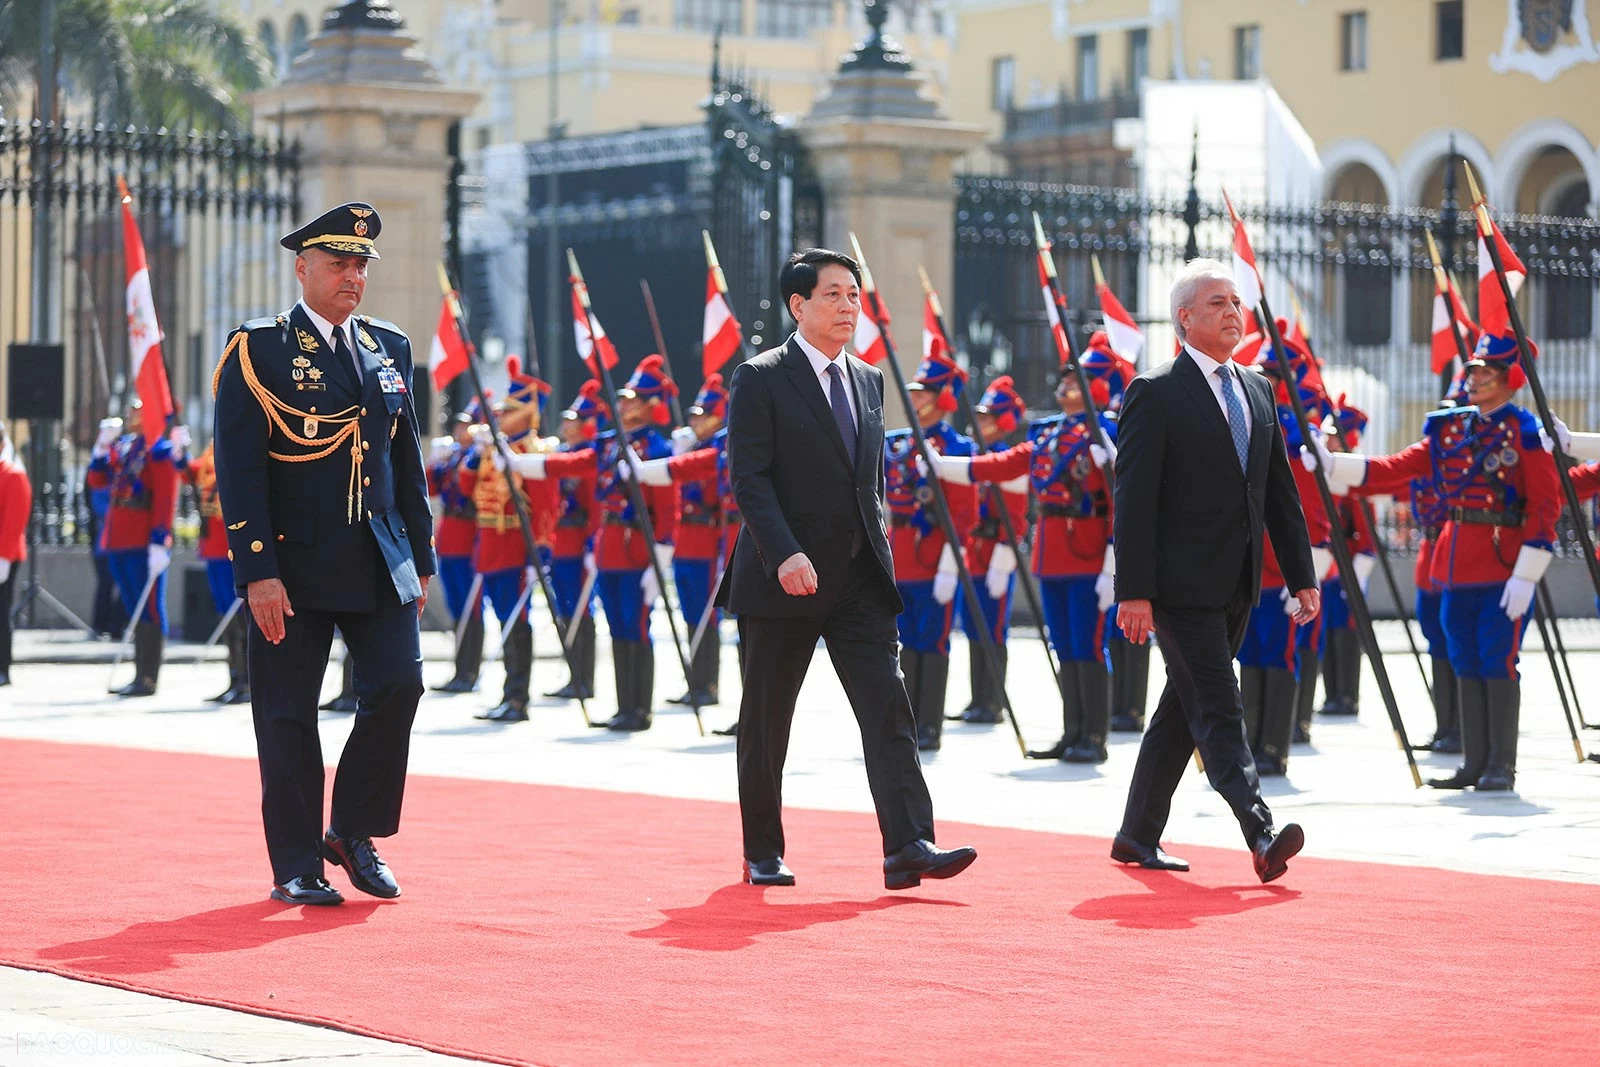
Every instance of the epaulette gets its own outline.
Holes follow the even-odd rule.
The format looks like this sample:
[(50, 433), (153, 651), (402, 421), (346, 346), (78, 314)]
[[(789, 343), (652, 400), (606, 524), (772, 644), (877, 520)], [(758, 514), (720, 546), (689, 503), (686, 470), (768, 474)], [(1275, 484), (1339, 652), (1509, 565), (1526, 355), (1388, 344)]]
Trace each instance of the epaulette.
[(238, 328), (242, 331), (248, 332), (277, 326), (281, 326), (287, 322), (287, 316), (281, 315), (270, 317), (262, 317), (246, 321)]
[(1424, 436), (1431, 437), (1441, 430), (1450, 422), (1468, 414), (1476, 414), (1477, 408), (1468, 405), (1437, 409), (1426, 414), (1424, 418), (1423, 430)]
[(1520, 422), (1521, 434), (1521, 444), (1524, 449), (1542, 448), (1541, 433), (1543, 426), (1542, 420), (1533, 412), (1519, 406), (1513, 405), (1514, 412)]
[(408, 335), (397, 325), (388, 321), (363, 314), (356, 316), (363, 324), (389, 332), (409, 341)]

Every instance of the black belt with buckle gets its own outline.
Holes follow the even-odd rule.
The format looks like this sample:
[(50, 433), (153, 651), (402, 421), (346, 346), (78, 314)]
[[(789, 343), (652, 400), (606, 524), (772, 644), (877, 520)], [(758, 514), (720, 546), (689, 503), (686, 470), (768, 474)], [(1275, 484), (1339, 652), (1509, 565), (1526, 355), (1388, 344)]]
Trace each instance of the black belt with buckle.
[(1522, 526), (1523, 515), (1517, 511), (1494, 511), (1486, 509), (1452, 507), (1450, 514), (1456, 523), (1508, 527)]
[(1041, 504), (1040, 513), (1043, 517), (1058, 518), (1085, 519), (1094, 518), (1103, 519), (1108, 517), (1106, 512), (1096, 509), (1087, 514), (1080, 513), (1073, 507), (1069, 505), (1049, 504)]
[(1442, 526), (1436, 525), (1426, 525), (1421, 528), (1423, 538), (1430, 541), (1436, 541), (1440, 536), (1442, 532)]

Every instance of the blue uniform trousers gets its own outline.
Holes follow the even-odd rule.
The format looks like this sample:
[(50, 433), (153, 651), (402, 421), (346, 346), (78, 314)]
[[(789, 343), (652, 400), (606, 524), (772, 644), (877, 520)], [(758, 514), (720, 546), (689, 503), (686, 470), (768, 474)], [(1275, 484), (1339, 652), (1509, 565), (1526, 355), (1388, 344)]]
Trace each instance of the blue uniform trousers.
[[(1016, 579), (1014, 574), (1009, 578), (1005, 595), (998, 601), (989, 595), (983, 574), (973, 574), (977, 597), (985, 625), (998, 646), (1003, 647), (1007, 640), (1011, 620)], [(971, 613), (967, 610), (964, 597), (958, 588), (955, 600), (959, 607), (964, 634), (971, 640), (978, 641)]]
[(954, 598), (950, 604), (940, 604), (933, 596), (933, 580), (896, 583), (904, 604), (904, 611), (896, 618), (900, 642), (904, 648), (918, 653), (948, 656), (954, 617)]
[(1094, 587), (1098, 574), (1040, 579), (1040, 591), (1049, 639), (1059, 659), (1063, 661), (1109, 663), (1106, 647), (1106, 615), (1099, 610), (1097, 596)]
[[(564, 619), (571, 620), (579, 611), (579, 598), (583, 590), (585, 575), (582, 556), (551, 557), (550, 564), (551, 583), (556, 597), (558, 614)], [(592, 586), (589, 595), (582, 607), (582, 613), (590, 615), (593, 611), (594, 588)]]
[[(681, 611), (691, 637), (711, 597), (715, 560), (701, 559), (680, 560), (675, 558), (673, 562), (674, 579)], [(720, 613), (714, 610), (707, 629), (717, 624)]]
[(609, 632), (613, 640), (648, 642), (649, 638), (650, 613), (654, 603), (646, 603), (640, 584), (644, 572), (642, 568), (637, 570), (600, 571), (596, 583), (608, 624)]
[[(149, 576), (148, 547), (143, 546), (133, 549), (108, 552), (105, 560), (118, 590), (124, 611), (131, 616)], [(164, 571), (157, 579), (146, 602), (139, 622), (158, 623), (163, 635), (167, 635), (166, 589), (168, 573)]]
[(1521, 678), (1518, 668), (1519, 651), (1528, 615), (1514, 621), (1509, 619), (1499, 604), (1504, 585), (1497, 584), (1446, 589), (1441, 595), (1441, 612), (1452, 669), (1458, 678), (1485, 679)]
[(1326, 629), (1355, 629), (1355, 623), (1346, 598), (1342, 582), (1336, 577), (1322, 583), (1322, 610), (1321, 615)]
[(1252, 609), (1242, 645), (1236, 657), (1241, 667), (1295, 670), (1298, 636), (1291, 617), (1285, 613), (1281, 587), (1263, 588), (1257, 605)]
[[(468, 609), (467, 601), (474, 575), (471, 556), (460, 556), (438, 557), (438, 581), (442, 587), (446, 607), (452, 621), (457, 623)], [(481, 599), (476, 608), (481, 611)]]
[(237, 596), (235, 589), (232, 564), (227, 558), (205, 560), (207, 579), (215, 610), (220, 615), (225, 613), (232, 605)]
[(1442, 593), (1438, 591), (1429, 592), (1418, 589), (1415, 599), (1415, 612), (1422, 632), (1427, 642), (1430, 658), (1448, 658), (1448, 644), (1442, 617)]
[(512, 613), (521, 600), (521, 608), (516, 612), (519, 619), (528, 617), (528, 600), (522, 597), (526, 581), (525, 568), (518, 566), (484, 574), (482, 583), (483, 595), (487, 597), (502, 627), (513, 624)]

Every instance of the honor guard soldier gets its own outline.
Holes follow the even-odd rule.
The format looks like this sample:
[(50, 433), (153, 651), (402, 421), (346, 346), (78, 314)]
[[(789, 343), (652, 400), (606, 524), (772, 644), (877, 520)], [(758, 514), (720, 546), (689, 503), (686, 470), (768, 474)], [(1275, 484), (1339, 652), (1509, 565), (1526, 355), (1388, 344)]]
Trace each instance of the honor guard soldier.
[[(473, 448), (464, 455), (458, 474), (459, 487), (473, 500), (477, 529), (472, 568), (500, 623), (504, 683), (501, 703), (477, 715), (477, 719), (508, 723), (527, 721), (533, 654), (533, 641), (529, 607), (541, 560), (530, 558), (514, 494), (521, 494), (526, 502), (536, 544), (548, 544), (556, 519), (555, 487), (541, 481), (528, 484), (519, 475), (505, 471), (505, 457), (490, 438), (487, 425), (480, 425)], [(519, 359), (513, 356), (506, 359), (509, 383), (506, 399), (495, 404), (500, 430), (512, 455), (546, 452), (548, 447), (536, 437), (537, 421), (551, 388), (547, 383), (522, 373)]]
[[(1016, 553), (1006, 535), (1006, 527), (998, 510), (996, 493), (1010, 520), (1010, 529), (1020, 537), (1027, 532), (1029, 493), (1028, 476), (1024, 473), (996, 487), (980, 489), (976, 495), (976, 519), (967, 550), (968, 570), (973, 575), (982, 615), (981, 623), (973, 618), (963, 599), (960, 603), (963, 631), (968, 638), (971, 678), (971, 702), (964, 711), (950, 719), (979, 724), (996, 724), (1003, 721), (1002, 692), (1007, 676), (1007, 646), (1015, 586)], [(1026, 416), (1026, 407), (1010, 376), (1000, 376), (991, 381), (974, 409), (979, 446), (990, 449), (1016, 431)], [(977, 630), (978, 625), (985, 627), (993, 639), (1000, 670), (998, 680), (991, 675)]]
[[(425, 471), (412, 399), (413, 355), (407, 336), (391, 323), (357, 314), (381, 222), (372, 206), (354, 202), (334, 209), (280, 240), (296, 256), (295, 271), (304, 296), (288, 313), (247, 322), (232, 333), (214, 376), (216, 472), (237, 586), (251, 613), (248, 653), (253, 713), (262, 778), (262, 811), (274, 881), (273, 898), (293, 904), (338, 904), (343, 897), (324, 880), (324, 858), (345, 868), (355, 888), (379, 897), (398, 897), (400, 888), (372, 841), (398, 832), (412, 722), (423, 690), (418, 623), (435, 563)], [(335, 627), (346, 641), (360, 702), (334, 781), (330, 824), (323, 831), (323, 753), (318, 735), (317, 698)]]
[[(1353, 614), (1349, 608), (1345, 576), (1337, 574), (1323, 582), (1322, 614), (1325, 649), (1323, 654), (1322, 675), (1326, 699), (1321, 711), (1322, 715), (1353, 716), (1358, 714), (1362, 650)], [(1366, 510), (1346, 495), (1341, 494), (1336, 501), (1339, 518), (1352, 555), (1356, 582), (1364, 597), (1376, 562), (1374, 533), (1366, 521)], [(1367, 424), (1367, 416), (1358, 409), (1347, 405), (1341, 395), (1334, 414), (1351, 450), (1356, 447)], [(1326, 433), (1327, 443), (1338, 448), (1338, 434)]]
[[(208, 584), (215, 610), (219, 616), (225, 615), (238, 599), (229, 551), (226, 521), (221, 511), (215, 465), (213, 441), (186, 470), (185, 475), (196, 490), (200, 520), (198, 555), (205, 565)], [(227, 652), (229, 687), (221, 694), (212, 698), (212, 702), (231, 705), (249, 703), (251, 696), (247, 658), (248, 622), (242, 610), (236, 612), (221, 636)]]
[(20, 567), (27, 557), (27, 528), (31, 515), (32, 487), (25, 468), (16, 460), (14, 449), (2, 422), (0, 422), (0, 686), (10, 685), (10, 671), (12, 659), (12, 639), (11, 610), (13, 595), (20, 577)]
[[(597, 567), (594, 555), (594, 536), (600, 526), (600, 512), (595, 502), (596, 470), (587, 464), (579, 472), (560, 477), (557, 484), (557, 517), (552, 540), (550, 572), (563, 639), (577, 617), (577, 627), (571, 638), (571, 676), (564, 688), (545, 694), (551, 698), (588, 700), (594, 697), (595, 646), (594, 595)], [(584, 382), (576, 399), (561, 415), (559, 452), (566, 453), (590, 450), (610, 417), (610, 410), (601, 395), (601, 382), (592, 378)]]
[(477, 690), (483, 650), (483, 615), (481, 591), (474, 583), (473, 558), (477, 534), (476, 508), (470, 494), (464, 491), (460, 483), (461, 468), (472, 448), (472, 428), (477, 421), (477, 400), (455, 416), (452, 435), (433, 439), (427, 472), (429, 493), (440, 500), (440, 514), (435, 525), (435, 541), (441, 587), (456, 636), (454, 676), (434, 690), (454, 694)]
[[(938, 519), (933, 488), (919, 471), (915, 440), (909, 428), (884, 434), (885, 501), (889, 515), (889, 539), (896, 583), (905, 606), (898, 618), (901, 668), (914, 713), (920, 750), (936, 751), (941, 745), (949, 666), (949, 649), (959, 574), (954, 554), (965, 546), (949, 546)], [(965, 382), (965, 373), (945, 356), (933, 354), (923, 360), (910, 387), (914, 413), (934, 454), (971, 459), (976, 449), (972, 439), (954, 430), (944, 419), (956, 407), (955, 392)], [(972, 528), (977, 509), (975, 493), (970, 486), (950, 486), (945, 493), (954, 527), (964, 537)]]
[[(719, 613), (710, 603), (731, 543), (727, 511), (732, 499), (726, 464), (726, 429), (727, 392), (721, 374), (713, 373), (706, 378), (687, 414), (694, 447), (668, 459), (645, 460), (638, 467), (641, 483), (659, 488), (677, 485), (677, 515), (673, 554), (674, 581), (688, 635), (700, 635), (690, 663), (690, 689), (682, 697), (670, 698), (669, 703), (702, 707), (719, 703), (720, 657)], [(681, 431), (674, 433), (674, 445), (680, 438)]]
[(180, 425), (148, 446), (143, 430), (142, 405), (137, 400), (129, 407), (118, 437), (114, 428), (103, 428), (93, 450), (86, 480), (91, 489), (109, 488), (109, 503), (100, 543), (129, 619), (137, 617), (134, 633), (135, 679), (116, 693), (122, 696), (149, 696), (156, 691), (167, 629), (166, 592), (178, 482), (189, 431)]
[(1417, 747), (1422, 750), (1457, 754), (1461, 752), (1460, 732), (1457, 714), (1457, 683), (1450, 663), (1441, 610), (1442, 592), (1432, 577), (1433, 555), (1449, 511), (1441, 502), (1436, 480), (1431, 473), (1411, 480), (1407, 492), (1414, 521), (1421, 536), (1413, 575), (1415, 588), (1414, 611), (1427, 645), (1432, 667), (1432, 693), (1437, 727), (1430, 741)]
[[(1586, 500), (1600, 493), (1600, 462), (1591, 461), (1571, 468), (1569, 474), (1575, 490), (1580, 497)], [(1591, 503), (1591, 515), (1590, 520), (1596, 531), (1600, 534), (1600, 505)], [(1600, 453), (1600, 434), (1573, 434), (1574, 437), (1587, 437), (1595, 439), (1595, 451)], [(1600, 594), (1596, 594), (1596, 612), (1600, 614)], [(1596, 556), (1600, 559), (1600, 545), (1596, 546)]]
[(619, 390), (618, 428), (598, 434), (594, 448), (563, 454), (525, 456), (518, 459), (518, 469), (525, 477), (558, 479), (591, 474), (596, 478), (595, 498), (603, 519), (596, 542), (597, 583), (611, 636), (619, 711), (606, 725), (611, 730), (630, 732), (648, 730), (653, 722), (654, 653), (649, 630), (651, 612), (661, 592), (650, 557), (654, 551), (663, 571), (670, 565), (675, 509), (673, 489), (641, 486), (657, 543), (648, 543), (624, 478), (631, 471), (628, 450), (639, 460), (666, 458), (673, 452), (663, 428), (671, 421), (667, 399), (678, 392), (659, 354), (643, 359), (623, 389)]
[(1374, 494), (1403, 489), (1413, 480), (1432, 474), (1448, 515), (1433, 551), (1432, 578), (1442, 591), (1441, 608), (1449, 654), (1458, 685), (1458, 709), (1464, 760), (1455, 774), (1428, 783), (1437, 788), (1503, 791), (1514, 787), (1520, 704), (1518, 656), (1527, 614), (1536, 587), (1550, 561), (1560, 503), (1555, 465), (1542, 444), (1538, 418), (1510, 401), (1525, 380), (1515, 339), (1485, 334), (1467, 368), (1469, 406), (1432, 412), (1425, 423), (1423, 440), (1394, 455), (1376, 458), (1316, 451), (1331, 480)]

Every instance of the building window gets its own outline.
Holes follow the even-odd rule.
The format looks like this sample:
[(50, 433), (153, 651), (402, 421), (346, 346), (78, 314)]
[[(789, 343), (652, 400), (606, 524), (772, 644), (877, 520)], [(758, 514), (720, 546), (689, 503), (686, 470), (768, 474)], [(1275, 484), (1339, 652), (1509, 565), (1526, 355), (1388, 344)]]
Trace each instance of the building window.
[(1367, 47), (1367, 13), (1363, 11), (1340, 14), (1340, 70), (1346, 72), (1357, 72), (1366, 71), (1368, 64)]
[(1081, 100), (1093, 100), (1099, 97), (1098, 41), (1095, 35), (1085, 35), (1077, 37), (1077, 97)]
[(1261, 77), (1261, 27), (1255, 24), (1235, 27), (1234, 34), (1234, 77), (1239, 80), (1254, 80)]
[(1346, 342), (1355, 345), (1381, 345), (1390, 342), (1393, 304), (1393, 274), (1390, 267), (1352, 262), (1345, 265), (1344, 324)]
[(1129, 94), (1138, 93), (1141, 81), (1149, 74), (1149, 43), (1148, 28), (1138, 28), (1127, 32), (1126, 89)]
[[(1544, 336), (1553, 339), (1572, 339), (1589, 337), (1593, 329), (1594, 284), (1592, 279), (1573, 275), (1549, 274), (1538, 277), (1539, 287), (1543, 295), (1545, 322)], [(1588, 213), (1589, 187), (1587, 182), (1579, 181), (1553, 203), (1553, 213), (1559, 217), (1585, 217)]]
[(809, 35), (812, 31), (830, 26), (832, 21), (832, 0), (756, 0), (756, 34), (763, 37), (800, 38)]
[(731, 35), (740, 35), (744, 34), (743, 13), (743, 0), (676, 0), (674, 16), (674, 26), (679, 29), (713, 32), (719, 31)]
[(1441, 0), (1435, 4), (1436, 46), (1436, 59), (1441, 61), (1462, 59), (1464, 55), (1464, 23), (1463, 0)]
[(998, 111), (1008, 111), (1013, 105), (1016, 86), (1016, 62), (1014, 56), (1001, 56), (993, 58), (991, 66), (991, 109)]
[(270, 64), (272, 74), (276, 76), (281, 70), (278, 41), (276, 31), (272, 21), (263, 19), (260, 24), (258, 30), (258, 38)]
[(291, 18), (286, 60), (290, 63), (307, 49), (309, 33), (307, 20), (303, 14), (297, 13)]

